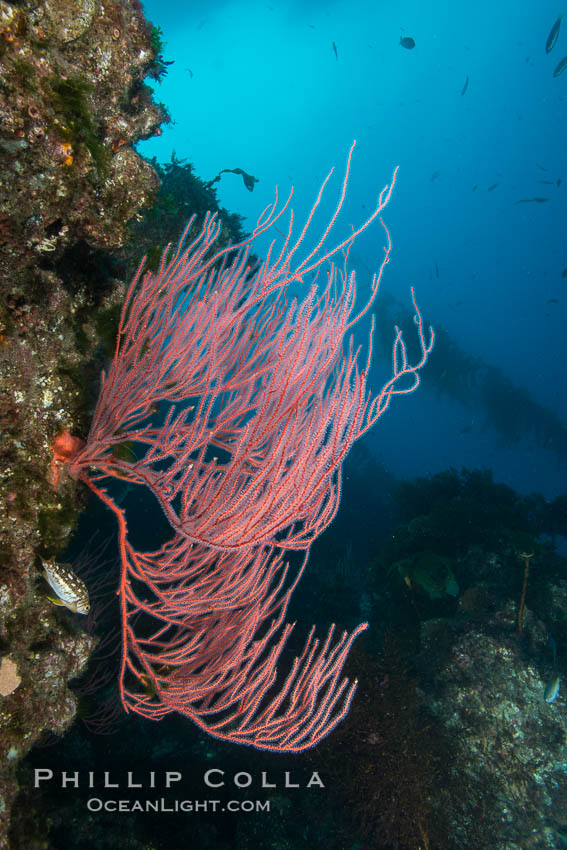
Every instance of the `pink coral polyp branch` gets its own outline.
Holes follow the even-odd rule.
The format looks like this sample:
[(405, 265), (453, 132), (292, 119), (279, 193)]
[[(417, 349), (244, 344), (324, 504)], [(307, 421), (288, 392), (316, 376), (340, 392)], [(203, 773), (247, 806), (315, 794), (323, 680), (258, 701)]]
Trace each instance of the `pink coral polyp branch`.
[[(418, 362), (410, 364), (401, 334), (396, 328), (392, 377), (374, 398), (365, 387), (371, 360), (373, 321), (365, 367), (359, 367), (359, 352), (346, 337), (356, 321), (371, 310), (392, 245), (381, 215), (396, 181), (383, 188), (373, 214), (334, 248), (327, 244), (346, 197), (353, 143), (337, 205), (321, 237), (310, 250), (304, 246), (329, 173), (301, 232), (293, 238), (293, 213), (279, 249), (273, 240), (264, 261), (252, 266), (249, 251), (257, 238), (278, 223), (290, 205), (291, 196), (280, 210), (277, 199), (264, 211), (249, 239), (213, 253), (221, 227), (216, 216), (208, 213), (198, 234), (191, 219), (174, 253), (165, 250), (158, 273), (142, 272), (143, 262), (128, 290), (121, 317), (114, 359), (103, 381), (88, 439), (71, 457), (56, 444), (55, 463), (66, 463), (71, 474), (87, 483), (118, 518), (122, 564), (119, 590), (122, 616), (121, 698), (125, 708), (154, 719), (179, 711), (215, 737), (266, 749), (295, 752), (313, 746), (346, 715), (356, 686), (341, 675), (352, 642), (368, 624), (363, 624), (332, 646), (333, 627), (322, 646), (312, 632), (286, 678), (276, 687), (277, 665), (292, 628), (284, 622), (289, 600), (305, 568), (312, 542), (334, 520), (340, 501), (342, 463), (352, 445), (385, 411), (394, 395), (414, 391), (433, 344), (433, 332), (425, 329), (414, 297), (415, 319), (421, 351)], [(111, 476), (149, 488), (172, 528), (172, 538), (155, 552), (139, 552), (130, 544), (125, 511), (114, 502), (103, 484)], [(368, 297), (353, 316), (356, 298), (355, 274), (347, 268), (351, 244), (377, 219), (386, 234), (386, 249)], [(135, 457), (126, 458), (115, 448), (126, 441), (135, 446)], [(299, 567), (284, 559), (290, 549), (304, 552)], [(308, 289), (302, 300), (289, 296), (292, 283)]]

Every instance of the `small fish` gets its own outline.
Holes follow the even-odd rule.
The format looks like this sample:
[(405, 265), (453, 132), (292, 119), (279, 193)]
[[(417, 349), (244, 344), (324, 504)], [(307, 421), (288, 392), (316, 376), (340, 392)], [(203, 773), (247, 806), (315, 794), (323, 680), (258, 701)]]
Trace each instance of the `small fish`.
[(189, 68), (184, 69), (189, 73), (191, 79), (193, 79), (194, 75), (192, 70), (193, 69)]
[(332, 43), (332, 48), (334, 52), (335, 56), (338, 62), (338, 53), (336, 45), (334, 41)]
[(559, 33), (562, 17), (561, 13), (552, 27), (547, 39), (545, 49), (547, 54), (551, 52), (557, 41)]
[(560, 61), (554, 70), (553, 77), (558, 77), (567, 67), (567, 56), (564, 56)]
[(435, 262), (435, 266), (436, 276), (438, 280), (440, 276), (438, 264), (436, 263)]
[(466, 92), (468, 87), (469, 81), (469, 77), (467, 74), (466, 79), (464, 85), (461, 92), (461, 96), (463, 96)]
[(46, 580), (57, 595), (57, 599), (48, 597), (53, 604), (66, 607), (74, 613), (87, 614), (90, 609), (88, 590), (85, 584), (73, 571), (71, 565), (57, 563), (53, 557), (47, 561), (41, 560)]
[(539, 180), (538, 183), (542, 185), (553, 185), (553, 181), (547, 180)]
[(551, 634), (548, 636), (547, 645), (551, 648), (553, 660), (552, 666), (552, 670), (554, 670), (556, 665), (557, 657), (557, 646), (554, 638)]
[(541, 164), (536, 163), (537, 167), (542, 171), (545, 171), (543, 172), (549, 171), (549, 169), (545, 167), (540, 165)]
[(559, 300), (556, 298), (549, 298), (546, 303), (549, 304), (555, 304), (559, 303)]
[(560, 187), (562, 182), (562, 178), (558, 178), (556, 182), (556, 186), (559, 188)]
[(478, 184), (475, 184), (473, 187), (472, 191), (475, 192), (477, 190), (478, 186)]
[(432, 183), (433, 182), (440, 177), (441, 172), (439, 170), (435, 170), (432, 174), (430, 179)]
[(561, 276), (563, 279), (567, 278), (567, 268), (566, 268), (562, 270)]
[(514, 202), (517, 204), (524, 203), (542, 203), (546, 202), (550, 200), (550, 198), (542, 197), (535, 197), (531, 198), (525, 199), (520, 199)]
[(400, 40), (399, 45), (409, 50), (413, 49), (415, 46), (415, 41), (413, 38), (409, 37), (401, 37)]
[(560, 691), (561, 679), (560, 675), (554, 674), (546, 685), (544, 691), (544, 698), (547, 703), (553, 703), (556, 699)]
[(487, 191), (490, 192), (496, 189), (500, 184), (499, 183), (495, 183), (488, 187)]

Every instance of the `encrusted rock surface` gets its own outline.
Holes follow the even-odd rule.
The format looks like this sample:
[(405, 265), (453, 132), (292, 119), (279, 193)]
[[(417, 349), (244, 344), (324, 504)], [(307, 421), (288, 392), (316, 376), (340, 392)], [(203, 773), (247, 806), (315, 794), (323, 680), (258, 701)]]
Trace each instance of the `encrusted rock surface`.
[[(567, 743), (567, 720), (562, 697), (548, 705), (544, 697), (545, 684), (551, 673), (545, 661), (546, 627), (528, 612), (523, 636), (517, 633), (517, 605), (512, 601), (489, 617), (482, 624), (430, 622), (423, 625), (423, 658), (429, 658), (432, 692), (429, 707), (454, 747), (455, 782), (450, 794), (455, 847), (479, 846), (487, 850), (526, 850), (530, 848), (555, 848), (559, 846), (557, 834), (563, 824), (567, 810), (567, 787), (565, 781), (565, 747)], [(445, 642), (449, 651), (438, 651)]]
[(107, 318), (114, 316), (123, 296), (122, 274), (109, 257), (126, 241), (129, 222), (151, 203), (160, 183), (155, 172), (133, 149), (133, 142), (161, 132), (160, 124), (169, 119), (164, 108), (152, 102), (152, 91), (143, 81), (148, 74), (157, 80), (165, 71), (158, 31), (145, 20), (140, 2), (113, 0), (24, 0), (18, 4), (0, 1), (0, 430), (0, 658), (16, 664), (19, 685), (0, 698), (0, 848), (6, 848), (10, 806), (17, 790), (15, 766), (45, 729), (61, 734), (73, 720), (77, 706), (66, 682), (84, 667), (94, 642), (83, 630), (80, 619), (46, 601), (38, 556), (49, 557), (60, 552), (74, 527), (83, 496), (69, 478), (55, 490), (50, 479), (51, 442), (64, 428), (85, 435), (99, 363), (92, 361)]

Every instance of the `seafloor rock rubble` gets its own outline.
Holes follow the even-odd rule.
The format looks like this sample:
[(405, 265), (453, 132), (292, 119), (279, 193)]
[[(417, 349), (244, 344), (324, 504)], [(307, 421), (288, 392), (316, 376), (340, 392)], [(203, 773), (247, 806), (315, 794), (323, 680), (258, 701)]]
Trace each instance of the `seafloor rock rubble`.
[(454, 775), (450, 804), (455, 846), (467, 847), (477, 839), (486, 850), (525, 850), (529, 848), (554, 848), (563, 846), (560, 840), (567, 810), (566, 760), (567, 724), (562, 698), (549, 704), (544, 697), (546, 679), (553, 675), (550, 652), (547, 648), (548, 628), (527, 610), (522, 636), (517, 631), (518, 604), (511, 600), (504, 607), (476, 623), (464, 618), (453, 622), (427, 621), (422, 626), (423, 641), (422, 658), (428, 658), (430, 693), (427, 706), (454, 747), (452, 768)]

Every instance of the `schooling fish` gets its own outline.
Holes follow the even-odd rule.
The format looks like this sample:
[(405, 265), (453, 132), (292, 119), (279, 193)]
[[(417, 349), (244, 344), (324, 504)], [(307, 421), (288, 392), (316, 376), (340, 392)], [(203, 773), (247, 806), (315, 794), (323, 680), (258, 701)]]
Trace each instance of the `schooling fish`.
[(338, 62), (338, 53), (336, 45), (334, 41), (332, 43), (332, 48), (334, 52), (335, 56)]
[(469, 81), (469, 77), (467, 74), (466, 79), (464, 85), (461, 92), (461, 96), (463, 96), (466, 92), (468, 87)]
[(401, 37), (400, 40), (400, 46), (401, 46), (407, 49), (413, 49), (415, 46), (415, 41), (413, 38), (409, 37)]
[(525, 199), (520, 199), (514, 202), (517, 204), (524, 203), (531, 203), (533, 202), (538, 203), (542, 203), (546, 202), (550, 200), (550, 198), (544, 197), (535, 197), (531, 198)]
[(562, 17), (561, 13), (552, 27), (547, 39), (545, 49), (546, 49), (546, 53), (550, 53), (557, 41), (559, 33)]
[(564, 56), (560, 61), (554, 70), (553, 77), (558, 77), (567, 67), (567, 56)]
[(46, 580), (57, 595), (56, 599), (48, 597), (53, 604), (66, 607), (74, 613), (87, 614), (90, 609), (88, 590), (85, 584), (73, 571), (69, 564), (59, 564), (52, 558), (47, 561), (41, 560)]

